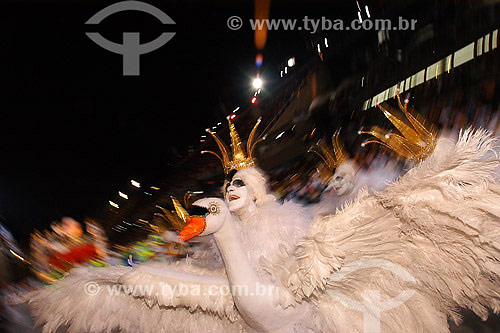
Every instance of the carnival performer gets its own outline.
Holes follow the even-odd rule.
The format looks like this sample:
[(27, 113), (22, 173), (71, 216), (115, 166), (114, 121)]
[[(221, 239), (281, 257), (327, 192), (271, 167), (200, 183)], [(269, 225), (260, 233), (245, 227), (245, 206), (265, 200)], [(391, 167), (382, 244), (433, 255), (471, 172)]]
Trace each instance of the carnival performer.
[[(308, 230), (299, 207), (276, 204), (265, 189), (266, 183), (252, 156), (255, 127), (249, 137), (246, 154), (231, 122), (232, 152), (212, 133), (222, 153), (220, 158), (229, 177), (224, 186), (224, 199), (204, 198), (193, 204), (208, 209), (206, 217), (191, 217), (179, 236), (184, 241), (196, 235), (213, 235), (224, 264), (223, 269), (212, 269), (187, 261), (141, 265), (131, 268), (116, 267), (100, 269), (73, 270), (66, 278), (41, 291), (31, 299), (33, 312), (48, 333), (64, 326), (75, 332), (120, 330), (124, 332), (199, 331), (325, 331), (444, 332), (448, 330), (448, 317), (458, 322), (457, 307), (468, 307), (483, 318), (488, 316), (488, 306), (496, 312), (500, 309), (498, 286), (500, 279), (500, 188), (492, 173), (500, 162), (494, 154), (489, 155), (496, 142), (484, 131), (464, 131), (457, 142), (438, 140), (436, 134), (407, 112), (414, 136), (399, 136), (392, 148), (409, 150), (421, 160), (413, 169), (383, 190), (372, 195), (362, 192), (355, 201), (335, 215), (317, 216)], [(106, 285), (154, 286), (150, 293), (108, 293)]]
[[(206, 256), (199, 254), (177, 262), (145, 263), (133, 267), (83, 268), (73, 269), (67, 277), (36, 294), (30, 301), (34, 314), (44, 326), (44, 331), (51, 332), (60, 327), (67, 327), (71, 331), (79, 332), (118, 329), (126, 332), (195, 331), (203, 329), (216, 330), (253, 330), (236, 308), (232, 295), (223, 292), (228, 285), (227, 268), (222, 260), (207, 260)], [(194, 204), (205, 206), (212, 214), (220, 213), (233, 219), (238, 241), (244, 249), (245, 259), (263, 282), (260, 289), (271, 285), (268, 273), (260, 267), (259, 261), (264, 257), (272, 260), (285, 248), (291, 251), (296, 243), (306, 234), (310, 220), (304, 208), (291, 202), (283, 204), (276, 201), (274, 196), (267, 192), (267, 182), (263, 172), (258, 169), (251, 154), (256, 143), (254, 139), (259, 120), (249, 137), (247, 144), (249, 155), (245, 154), (240, 138), (233, 124), (229, 122), (233, 150), (232, 157), (225, 144), (214, 135), (221, 150), (227, 179), (224, 184), (224, 201), (220, 199), (203, 199)], [(113, 284), (127, 286), (152, 286), (155, 290), (149, 295), (109, 295), (106, 286)], [(200, 287), (202, 292), (183, 295), (180, 286)], [(216, 257), (224, 259), (224, 250), (214, 234)], [(99, 291), (94, 295), (89, 295), (87, 286), (95, 286)], [(192, 222), (205, 220), (194, 216), (188, 218)], [(260, 297), (256, 296), (254, 305), (259, 307)], [(273, 297), (272, 291), (266, 297)]]
[(313, 216), (333, 214), (358, 196), (361, 190), (365, 190), (371, 193), (381, 190), (390, 183), (397, 179), (403, 173), (403, 169), (394, 161), (391, 163), (384, 157), (378, 157), (377, 163), (372, 163), (370, 170), (366, 170), (359, 167), (358, 163), (350, 157), (340, 137), (340, 132), (338, 131), (332, 135), (332, 146), (331, 148), (322, 140), (308, 150), (317, 154), (324, 162), (328, 170), (333, 173), (325, 189), (322, 194), (319, 202), (309, 207)]

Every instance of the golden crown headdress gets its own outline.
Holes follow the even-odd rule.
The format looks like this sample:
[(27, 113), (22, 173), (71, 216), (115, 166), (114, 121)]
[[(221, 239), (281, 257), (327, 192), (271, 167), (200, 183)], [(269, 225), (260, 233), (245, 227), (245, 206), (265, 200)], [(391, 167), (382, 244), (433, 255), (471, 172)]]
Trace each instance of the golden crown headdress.
[(433, 124), (429, 123), (418, 114), (414, 115), (408, 111), (408, 102), (402, 103), (399, 93), (397, 96), (398, 105), (406, 118), (406, 121), (394, 108), (388, 107), (388, 108), (378, 105), (379, 109), (383, 112), (385, 116), (397, 129), (401, 135), (386, 131), (377, 126), (373, 126), (369, 131), (359, 131), (358, 134), (370, 134), (377, 139), (366, 140), (361, 146), (371, 143), (375, 143), (380, 144), (394, 151), (403, 157), (410, 160), (422, 160), (428, 157), (434, 151), (437, 141), (437, 129)]
[(233, 170), (239, 170), (255, 166), (255, 159), (253, 156), (253, 151), (257, 143), (261, 142), (264, 138), (254, 141), (256, 130), (261, 121), (261, 118), (258, 119), (249, 136), (247, 141), (246, 150), (248, 155), (246, 155), (243, 145), (234, 125), (231, 121), (230, 117), (227, 117), (231, 140), (232, 156), (230, 156), (229, 149), (225, 143), (213, 132), (207, 129), (207, 132), (213, 137), (217, 144), (222, 155), (220, 155), (212, 151), (203, 151), (200, 153), (208, 153), (214, 155), (221, 161), (226, 174)]
[(318, 143), (317, 142), (315, 147), (312, 147), (307, 151), (315, 153), (324, 161), (328, 168), (332, 170), (338, 167), (349, 159), (349, 155), (345, 149), (342, 141), (339, 136), (339, 130), (333, 134), (332, 139), (332, 149), (326, 143), (322, 141)]

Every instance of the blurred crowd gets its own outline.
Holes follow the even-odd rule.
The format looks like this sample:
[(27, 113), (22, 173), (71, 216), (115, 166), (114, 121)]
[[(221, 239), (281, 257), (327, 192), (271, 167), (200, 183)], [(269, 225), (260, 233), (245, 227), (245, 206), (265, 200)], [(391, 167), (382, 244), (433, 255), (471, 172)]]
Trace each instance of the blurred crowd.
[(108, 257), (107, 244), (107, 239), (103, 229), (96, 223), (90, 220), (85, 222), (85, 228), (78, 222), (72, 218), (68, 217), (64, 217), (60, 221), (52, 222), (50, 230), (36, 231), (31, 235), (30, 243), (31, 261), (31, 267), (36, 276), (41, 280), (45, 282), (51, 282), (61, 277), (75, 265), (87, 263), (98, 266), (103, 266)]

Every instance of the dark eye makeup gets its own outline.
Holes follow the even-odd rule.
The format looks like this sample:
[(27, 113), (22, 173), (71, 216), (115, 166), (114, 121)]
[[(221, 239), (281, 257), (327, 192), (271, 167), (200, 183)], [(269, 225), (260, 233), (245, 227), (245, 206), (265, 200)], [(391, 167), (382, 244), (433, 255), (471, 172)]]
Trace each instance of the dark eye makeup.
[(237, 187), (241, 187), (245, 186), (244, 182), (240, 179), (237, 179), (233, 181), (233, 186)]
[(225, 191), (227, 192), (229, 187), (231, 184), (235, 187), (237, 188), (245, 186), (245, 183), (240, 179), (236, 179), (231, 182), (229, 182), (226, 184)]

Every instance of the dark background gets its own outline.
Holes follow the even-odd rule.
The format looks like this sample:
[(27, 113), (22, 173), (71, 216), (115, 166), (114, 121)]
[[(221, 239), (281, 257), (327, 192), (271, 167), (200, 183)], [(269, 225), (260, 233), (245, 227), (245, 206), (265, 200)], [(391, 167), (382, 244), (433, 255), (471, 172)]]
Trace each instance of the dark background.
[[(167, 174), (171, 165), (185, 154), (191, 144), (195, 146), (206, 127), (212, 126), (237, 105), (248, 102), (252, 95), (251, 82), (256, 73), (253, 33), (247, 23), (239, 32), (227, 29), (226, 19), (235, 14), (246, 20), (253, 17), (253, 2), (238, 1), (204, 2), (185, 1), (149, 2), (165, 12), (177, 23), (173, 26), (163, 26), (152, 16), (138, 12), (124, 12), (109, 16), (96, 28), (84, 24), (92, 15), (113, 2), (7, 1), (0, 6), (0, 60), (1, 72), (0, 109), (2, 115), (0, 141), (2, 164), (0, 171), (0, 212), (6, 219), (6, 225), (23, 242), (34, 228), (44, 228), (52, 221), (66, 215), (79, 219), (94, 213), (104, 205), (119, 186), (133, 178), (151, 182)], [(141, 75), (137, 77), (122, 77), (122, 59), (94, 43), (84, 34), (88, 31), (98, 31), (107, 39), (120, 43), (122, 31), (139, 31), (142, 43), (155, 39), (162, 31), (176, 31), (175, 37), (160, 49), (141, 56)], [(305, 48), (306, 39), (297, 39), (296, 32), (270, 34), (264, 56), (263, 76), (269, 73), (270, 82), (279, 77), (279, 66), (288, 54)], [(276, 2), (276, 11), (283, 9), (300, 14), (293, 4)]]

